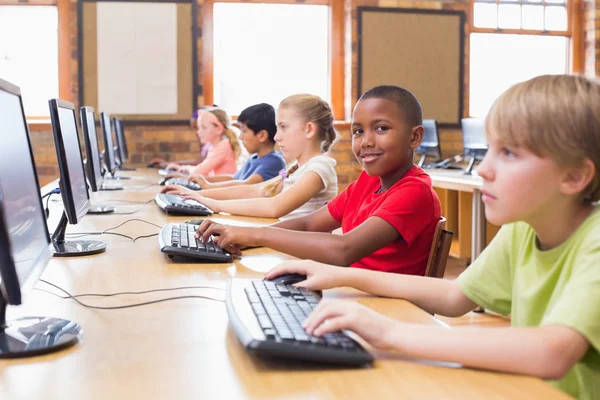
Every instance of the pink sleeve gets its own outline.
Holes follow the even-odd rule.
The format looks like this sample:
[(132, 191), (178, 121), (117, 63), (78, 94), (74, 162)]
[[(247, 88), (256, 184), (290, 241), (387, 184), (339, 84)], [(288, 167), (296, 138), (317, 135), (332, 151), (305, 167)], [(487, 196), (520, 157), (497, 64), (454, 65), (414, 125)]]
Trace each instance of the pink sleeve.
[(191, 170), (191, 174), (196, 175), (208, 176), (208, 174), (221, 165), (226, 162), (228, 156), (231, 151), (229, 142), (224, 140), (217, 145), (210, 148), (204, 161), (199, 164)]

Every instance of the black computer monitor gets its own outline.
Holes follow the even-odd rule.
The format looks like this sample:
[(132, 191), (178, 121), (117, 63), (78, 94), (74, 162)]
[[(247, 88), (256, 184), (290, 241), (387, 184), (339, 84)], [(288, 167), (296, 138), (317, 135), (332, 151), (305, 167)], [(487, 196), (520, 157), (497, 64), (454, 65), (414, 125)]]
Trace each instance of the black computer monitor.
[(471, 174), (474, 165), (476, 161), (481, 161), (487, 152), (488, 146), (487, 141), (485, 136), (484, 119), (480, 118), (463, 118), (461, 122), (464, 153), (465, 157), (471, 157), (468, 165), (465, 171), (466, 174)]
[(104, 164), (108, 172), (113, 175), (117, 167), (115, 159), (113, 139), (112, 133), (111, 120), (109, 115), (101, 111), (100, 115), (100, 119), (104, 142)]
[(442, 157), (439, 135), (436, 119), (423, 120), (422, 124), (424, 128), (424, 136), (422, 141), (416, 152), (421, 155), (418, 165), (419, 167), (423, 167), (427, 157), (431, 158), (433, 162), (438, 162)]
[[(93, 192), (105, 189), (103, 183), (102, 168), (101, 170), (98, 144), (94, 108), (85, 106), (80, 108), (80, 118), (85, 145), (87, 162), (85, 162), (86, 172), (89, 185)], [(115, 211), (115, 208), (111, 206), (91, 205), (87, 213), (110, 213)]]
[(28, 129), (19, 88), (0, 79), (0, 358), (11, 358), (38, 355), (67, 347), (74, 344), (79, 340), (81, 333), (79, 325), (71, 321), (61, 319), (44, 317), (26, 317), (11, 321), (5, 321), (7, 305), (18, 305), (22, 303), (22, 295), (36, 283), (53, 253), (39, 187)]
[(118, 146), (119, 157), (121, 161), (121, 165), (125, 164), (128, 158), (128, 152), (127, 145), (125, 137), (121, 120), (116, 117), (113, 118), (113, 123), (116, 135)]
[(87, 187), (77, 126), (75, 109), (73, 104), (59, 99), (51, 99), (49, 103), (50, 113), (60, 174), (59, 184), (64, 206), (64, 211), (58, 226), (52, 237), (55, 252), (54, 256), (76, 256), (100, 253), (106, 250), (106, 244), (98, 241), (79, 240), (75, 241), (65, 241), (65, 235), (67, 223), (74, 225), (88, 212), (90, 205), (90, 198)]
[(102, 169), (100, 164), (100, 160), (95, 121), (95, 117), (94, 108), (85, 106), (80, 108), (80, 119), (84, 134), (84, 138), (87, 160), (86, 167), (87, 177), (93, 192), (97, 192), (101, 187), (103, 182)]

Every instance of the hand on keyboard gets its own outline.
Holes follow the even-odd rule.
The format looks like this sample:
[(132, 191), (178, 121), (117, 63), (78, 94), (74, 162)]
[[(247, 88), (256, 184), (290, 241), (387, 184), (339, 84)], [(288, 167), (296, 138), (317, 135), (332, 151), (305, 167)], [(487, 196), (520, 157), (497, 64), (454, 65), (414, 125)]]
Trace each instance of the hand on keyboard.
[(382, 315), (365, 306), (353, 301), (341, 300), (322, 300), (314, 310), (302, 324), (307, 334), (319, 337), (329, 333), (344, 330), (352, 331), (361, 337), (370, 344), (377, 348), (384, 349), (399, 348), (393, 339), (398, 336), (392, 333), (401, 334), (400, 330), (404, 324)]
[(204, 220), (198, 228), (195, 235), (202, 240), (206, 240), (208, 237), (215, 236), (214, 242), (232, 254), (241, 255), (241, 250), (248, 247), (257, 247), (262, 245), (254, 239), (256, 238), (255, 231), (257, 228), (225, 225), (216, 223), (210, 220)]
[(161, 193), (165, 193), (184, 196), (184, 198), (198, 200), (193, 196), (197, 193), (196, 192), (192, 190), (182, 186), (178, 185), (174, 185), (168, 184), (170, 185), (166, 185), (161, 189)]

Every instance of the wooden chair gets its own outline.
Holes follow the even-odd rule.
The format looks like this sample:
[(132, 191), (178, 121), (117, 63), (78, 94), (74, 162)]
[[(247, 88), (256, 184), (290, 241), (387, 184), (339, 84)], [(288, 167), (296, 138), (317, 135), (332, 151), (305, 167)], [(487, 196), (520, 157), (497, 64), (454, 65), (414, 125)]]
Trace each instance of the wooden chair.
[(425, 277), (443, 278), (452, 240), (453, 232), (444, 229), (446, 220), (442, 215), (436, 226), (426, 270)]

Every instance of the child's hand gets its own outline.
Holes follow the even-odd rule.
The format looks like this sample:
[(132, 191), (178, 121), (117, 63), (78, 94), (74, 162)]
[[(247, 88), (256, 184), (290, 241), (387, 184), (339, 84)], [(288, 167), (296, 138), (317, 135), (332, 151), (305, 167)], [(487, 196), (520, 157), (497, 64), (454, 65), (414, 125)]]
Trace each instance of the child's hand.
[(174, 173), (170, 173), (165, 176), (164, 179), (179, 178), (185, 178), (187, 177), (183, 174), (179, 172), (172, 172)]
[(161, 189), (161, 193), (165, 193), (174, 194), (185, 196), (188, 195), (193, 194), (196, 192), (189, 189), (179, 185), (175, 185), (169, 184), (171, 185), (166, 185)]
[(308, 334), (319, 336), (344, 329), (349, 330), (359, 335), (366, 341), (375, 347), (383, 349), (388, 349), (394, 346), (389, 338), (393, 338), (401, 323), (384, 316), (358, 303), (350, 301), (334, 300), (322, 300), (316, 308), (308, 317), (302, 325)]
[(339, 267), (310, 260), (292, 260), (281, 263), (266, 274), (266, 279), (272, 279), (284, 273), (296, 273), (306, 275), (307, 279), (294, 285), (307, 288), (313, 290), (322, 290), (344, 286), (348, 286), (348, 277), (350, 270), (349, 268)]
[(166, 167), (167, 170), (175, 170), (179, 171), (181, 167), (179, 164), (175, 163), (169, 163)]
[(261, 245), (254, 239), (256, 238), (255, 231), (256, 228), (248, 227), (241, 227), (219, 224), (209, 220), (205, 220), (198, 228), (196, 232), (196, 237), (201, 239), (202, 241), (206, 241), (212, 234), (214, 243), (225, 249), (232, 249), (233, 254), (241, 255), (241, 249), (247, 247), (255, 247)]
[(200, 185), (201, 188), (205, 188), (208, 184), (208, 182), (205, 177), (198, 175), (191, 175), (187, 178), (191, 181), (196, 183)]
[(217, 212), (212, 204), (216, 202), (211, 199), (209, 199), (202, 196), (195, 191), (184, 187), (179, 185), (166, 185), (161, 189), (161, 193), (166, 193), (178, 195), (181, 195), (184, 200), (188, 200), (187, 199), (196, 201), (211, 209), (216, 212)]

